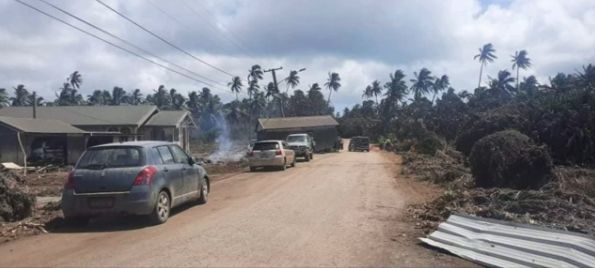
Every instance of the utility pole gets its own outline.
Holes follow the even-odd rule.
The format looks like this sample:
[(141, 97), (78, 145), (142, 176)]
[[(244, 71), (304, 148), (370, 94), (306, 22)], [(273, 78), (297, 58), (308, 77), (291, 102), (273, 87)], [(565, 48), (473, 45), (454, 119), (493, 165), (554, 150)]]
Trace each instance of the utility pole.
[[(273, 68), (266, 70), (262, 71), (265, 72), (270, 72), (272, 73), (273, 81), (275, 88), (276, 91), (279, 92), (278, 85), (276, 77), (276, 71), (284, 69), (282, 68), (284, 67), (279, 67), (277, 68)], [(280, 106), (283, 118), (284, 117), (285, 117), (283, 106), (280, 100)]]

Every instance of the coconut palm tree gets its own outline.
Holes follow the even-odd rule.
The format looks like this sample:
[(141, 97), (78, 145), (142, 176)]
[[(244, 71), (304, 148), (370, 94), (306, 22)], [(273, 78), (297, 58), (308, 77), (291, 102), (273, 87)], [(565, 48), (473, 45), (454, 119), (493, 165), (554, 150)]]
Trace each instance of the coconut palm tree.
[(78, 89), (76, 90), (80, 89), (80, 85), (82, 84), (82, 75), (77, 71), (76, 71), (69, 75), (69, 76), (67, 79), (68, 83), (73, 87), (71, 88)]
[(487, 43), (489, 44), (485, 44), (482, 48), (479, 48), (479, 54), (475, 55), (473, 59), (477, 59), (480, 63), (480, 69), (479, 76), (478, 89), (481, 85), (482, 75), (484, 66), (492, 62), (497, 58), (494, 53), (496, 51), (494, 47), (491, 43)]
[(249, 73), (247, 79), (249, 81), (255, 80), (257, 81), (263, 79), (263, 73), (262, 69), (260, 65), (256, 64), (257, 65), (253, 65), (249, 71)]
[(327, 106), (330, 106), (330, 103), (332, 91), (337, 91), (341, 86), (341, 82), (340, 84), (341, 79), (338, 73), (334, 72), (330, 73), (329, 73), (327, 81), (324, 85), (329, 91), (328, 99), (327, 102)]
[(378, 99), (378, 95), (381, 95), (382, 93), (382, 88), (379, 81), (378, 80), (374, 80), (371, 85), (368, 85), (364, 91), (364, 96), (368, 98), (372, 98), (373, 97), (375, 98), (375, 102), (378, 107), (379, 104)]
[(239, 99), (238, 95), (241, 90), (242, 86), (243, 86), (241, 80), (238, 76), (234, 76), (236, 77), (233, 77), (232, 81), (228, 83), (228, 85), (233, 93), (235, 93), (236, 97), (236, 101), (239, 101)]
[(92, 94), (87, 96), (87, 101), (88, 105), (106, 105), (107, 103), (108, 102), (104, 99), (104, 95), (102, 90), (94, 90)]
[(437, 94), (438, 94), (442, 91), (446, 90), (450, 85), (449, 81), (449, 77), (446, 75), (444, 75), (439, 78), (436, 78), (436, 79), (432, 85), (432, 89), (433, 93), (432, 103), (433, 103), (435, 99)]
[(0, 108), (9, 106), (10, 104), (10, 100), (7, 93), (5, 88), (0, 88)]
[(252, 96), (257, 93), (260, 88), (260, 87), (257, 80), (249, 80), (249, 85), (248, 83), (247, 92), (250, 100), (251, 98), (252, 100)]
[(516, 51), (514, 55), (511, 55), (513, 64), (512, 69), (517, 71), (516, 78), (516, 87), (517, 93), (519, 90), (519, 73), (520, 69), (521, 69), (525, 70), (531, 66), (531, 63), (526, 50), (522, 50), (520, 51)]
[(502, 70), (498, 72), (498, 74), (497, 78), (491, 78), (490, 83), (490, 89), (495, 90), (501, 90), (507, 93), (509, 93), (514, 92), (515, 88), (515, 87), (511, 85), (515, 80), (512, 76), (510, 72), (507, 70)]
[(56, 104), (60, 106), (66, 106), (81, 105), (84, 101), (82, 95), (78, 93), (78, 90), (72, 87), (73, 86), (69, 83), (63, 83), (63, 85), (60, 89), (60, 93), (57, 96)]
[(128, 103), (131, 105), (140, 105), (142, 102), (143, 104), (143, 94), (142, 94), (140, 89), (135, 89), (130, 95), (128, 99)]
[(287, 84), (286, 94), (287, 93), (288, 93), (289, 88), (295, 88), (300, 82), (300, 78), (298, 74), (298, 71), (292, 70), (289, 75), (285, 80)]
[(417, 100), (426, 94), (428, 94), (433, 86), (434, 78), (431, 73), (427, 68), (423, 68), (418, 72), (420, 73), (414, 72), (415, 78), (410, 80), (412, 83), (411, 89), (414, 93), (414, 99)]
[(266, 98), (268, 99), (270, 97), (275, 97), (279, 92), (275, 86), (273, 82), (269, 82), (269, 84), (267, 84), (266, 91)]
[(11, 105), (14, 106), (27, 106), (29, 105), (28, 101), (30, 93), (29, 92), (25, 87), (24, 85), (20, 84), (16, 86), (18, 87), (14, 87), (14, 97), (10, 97)]
[(594, 90), (595, 88), (595, 66), (591, 64), (582, 67), (583, 71), (578, 73), (576, 78), (577, 82), (576, 84), (580, 87), (589, 90)]
[(319, 86), (319, 84), (317, 83), (315, 83), (311, 85), (309, 89), (309, 91), (315, 90), (319, 91), (323, 89)]
[(405, 80), (404, 81), (405, 76), (403, 70), (397, 70), (389, 75), (390, 79), (384, 86), (387, 90), (385, 94), (388, 100), (393, 104), (398, 102), (402, 102), (407, 94), (408, 89)]
[(114, 87), (111, 94), (112, 98), (110, 102), (110, 105), (119, 105), (124, 102), (126, 102), (127, 94), (125, 90), (123, 88), (119, 87)]

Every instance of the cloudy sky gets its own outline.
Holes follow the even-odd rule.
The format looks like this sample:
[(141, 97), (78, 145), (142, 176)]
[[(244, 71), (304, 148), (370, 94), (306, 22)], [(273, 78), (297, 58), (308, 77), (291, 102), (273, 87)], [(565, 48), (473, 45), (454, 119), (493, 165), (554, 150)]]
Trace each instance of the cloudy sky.
[[(531, 70), (523, 71), (521, 75), (536, 75), (541, 82), (558, 72), (575, 72), (588, 63), (595, 63), (595, 1), (591, 0), (400, 0), (350, 1), (338, 0), (150, 0), (103, 1), (138, 23), (200, 59), (225, 72), (214, 69), (165, 44), (117, 15), (96, 1), (46, 0), (158, 56), (217, 82), (211, 88), (225, 100), (234, 98), (225, 85), (231, 78), (227, 73), (245, 78), (250, 65), (259, 64), (264, 68), (284, 66), (277, 76), (283, 79), (291, 70), (304, 68), (298, 88), (305, 89), (314, 82), (324, 83), (329, 72), (339, 72), (343, 87), (333, 97), (332, 103), (339, 109), (360, 102), (363, 89), (375, 79), (385, 82), (394, 70), (403, 69), (410, 79), (414, 71), (427, 66), (435, 75), (448, 74), (456, 90), (470, 90), (477, 84), (479, 64), (472, 59), (482, 44), (493, 42), (499, 59), (487, 68), (487, 75), (495, 76), (498, 70), (511, 68), (510, 55), (517, 50), (526, 49), (533, 63)], [(76, 70), (83, 74), (82, 94), (86, 96), (96, 89), (110, 89), (115, 85), (129, 90), (137, 88), (148, 94), (162, 84), (182, 92), (198, 90), (205, 85), (171, 72), (110, 46), (47, 17), (12, 0), (0, 0), (0, 88), (11, 89), (19, 83), (51, 100), (68, 74)], [(31, 5), (120, 45), (125, 45), (69, 17), (38, 0), (21, 0)], [(263, 85), (272, 79), (267, 72)], [(159, 62), (152, 56), (140, 53)]]

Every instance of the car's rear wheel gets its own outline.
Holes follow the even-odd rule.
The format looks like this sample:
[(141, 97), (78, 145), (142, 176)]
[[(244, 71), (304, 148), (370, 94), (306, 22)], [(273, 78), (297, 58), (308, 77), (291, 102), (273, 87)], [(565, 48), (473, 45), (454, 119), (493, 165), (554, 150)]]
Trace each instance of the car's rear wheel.
[(287, 159), (284, 159), (283, 165), (279, 168), (283, 171), (287, 169)]
[(160, 224), (164, 223), (168, 220), (170, 213), (171, 206), (171, 202), (169, 194), (165, 191), (160, 191), (158, 195), (157, 202), (153, 211), (151, 215), (150, 214), (151, 219), (154, 224)]
[(199, 204), (205, 204), (208, 202), (209, 184), (206, 178), (203, 178), (203, 181), (201, 185), (200, 194), (198, 201)]

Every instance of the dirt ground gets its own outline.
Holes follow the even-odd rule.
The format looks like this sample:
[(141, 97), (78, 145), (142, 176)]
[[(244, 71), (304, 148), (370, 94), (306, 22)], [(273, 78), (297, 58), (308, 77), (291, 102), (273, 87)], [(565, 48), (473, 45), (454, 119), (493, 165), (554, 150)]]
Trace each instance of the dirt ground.
[(415, 266), (419, 267), (454, 266), (474, 266), (466, 261), (428, 249), (418, 243), (417, 237), (424, 235), (406, 211), (408, 205), (433, 199), (440, 191), (432, 184), (400, 177), (400, 158), (394, 154), (374, 151), (369, 153), (346, 152), (317, 155), (311, 163), (300, 162), (297, 166), (286, 171), (241, 172), (213, 183), (209, 203), (201, 206), (188, 206), (178, 209), (166, 224), (148, 227), (141, 218), (98, 219), (83, 229), (56, 228), (48, 234), (28, 237), (0, 245), (0, 266), (240, 266)]

